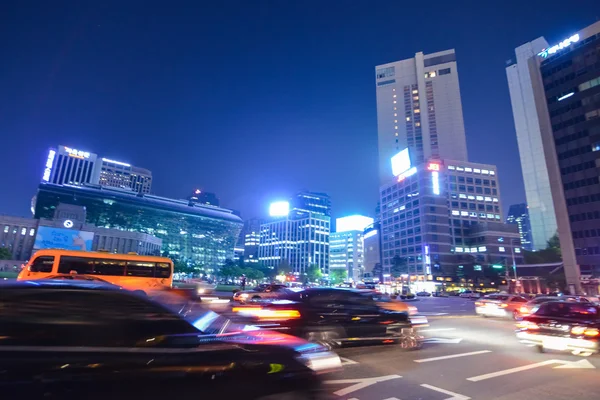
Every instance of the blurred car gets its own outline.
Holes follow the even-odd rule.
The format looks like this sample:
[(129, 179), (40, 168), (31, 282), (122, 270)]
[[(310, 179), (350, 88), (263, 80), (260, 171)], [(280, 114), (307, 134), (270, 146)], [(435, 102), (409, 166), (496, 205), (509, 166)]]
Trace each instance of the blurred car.
[(194, 283), (196, 287), (196, 295), (201, 296), (213, 294), (216, 289), (217, 285), (216, 283), (210, 283), (206, 281), (195, 281)]
[(436, 291), (432, 293), (433, 298), (434, 297), (447, 297), (449, 296), (448, 293), (441, 291)]
[(475, 308), (476, 314), (486, 317), (492, 316), (493, 317), (505, 317), (517, 319), (519, 316), (520, 307), (527, 303), (527, 299), (517, 295), (497, 294), (491, 294), (493, 295), (488, 295), (480, 299), (475, 302)]
[(404, 348), (418, 348), (421, 344), (421, 338), (414, 328), (409, 312), (393, 310), (379, 305), (374, 298), (372, 292), (348, 289), (326, 288), (313, 288), (296, 293), (285, 300), (276, 300), (265, 304), (234, 307), (233, 311), (248, 319), (249, 323), (261, 328), (281, 331), (332, 347), (349, 344), (388, 343), (398, 343)]
[(5, 398), (116, 399), (144, 398), (152, 400), (165, 398), (196, 399), (199, 393), (208, 398), (283, 399), (292, 394), (300, 399), (322, 394), (319, 374), (339, 369), (341, 363), (339, 357), (322, 346), (280, 333), (264, 331), (224, 330), (211, 332), (205, 319), (201, 325), (208, 328), (202, 331), (179, 315), (145, 297), (94, 282), (41, 280), (0, 285), (0, 366), (4, 379), (0, 379), (0, 391)]
[(478, 292), (467, 290), (468, 291), (464, 291), (458, 295), (462, 298), (476, 299), (481, 297), (481, 294)]
[(588, 356), (599, 351), (600, 330), (599, 307), (590, 303), (562, 301), (548, 301), (537, 306), (532, 310), (531, 314), (524, 317), (517, 324), (516, 336), (522, 343), (535, 345), (542, 352), (548, 350), (569, 351), (577, 355)]
[(423, 297), (430, 297), (431, 295), (432, 294), (426, 291), (421, 291), (416, 293), (416, 296)]
[(283, 298), (292, 294), (296, 292), (294, 291), (284, 285), (274, 284), (264, 284), (260, 285), (253, 289), (245, 291), (239, 291), (233, 294), (233, 300), (242, 303), (249, 301), (257, 301), (266, 299), (270, 299)]
[(523, 305), (519, 306), (518, 313), (519, 317), (530, 315), (533, 309), (537, 308), (541, 304), (550, 301), (566, 301), (566, 299), (561, 299), (560, 297), (552, 296), (543, 296), (539, 297), (536, 297)]

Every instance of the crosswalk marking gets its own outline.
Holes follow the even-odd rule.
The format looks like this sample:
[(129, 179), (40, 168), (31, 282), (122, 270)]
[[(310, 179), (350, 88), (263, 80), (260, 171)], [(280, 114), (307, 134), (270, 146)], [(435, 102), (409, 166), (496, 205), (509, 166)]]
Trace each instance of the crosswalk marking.
[(342, 366), (349, 365), (358, 364), (358, 362), (353, 360), (347, 359), (349, 358), (340, 357), (340, 358), (342, 362)]
[(420, 386), (439, 392), (445, 394), (452, 396), (452, 397), (447, 398), (443, 400), (470, 400), (470, 397), (465, 396), (460, 394), (449, 391), (435, 386), (426, 384), (421, 384)]
[(417, 360), (414, 360), (414, 362), (421, 363), (435, 361), (449, 359), (463, 357), (467, 357), (467, 356), (483, 354), (492, 352), (489, 350), (484, 350), (480, 351), (470, 352), (465, 353), (461, 353), (444, 356), (430, 358)]

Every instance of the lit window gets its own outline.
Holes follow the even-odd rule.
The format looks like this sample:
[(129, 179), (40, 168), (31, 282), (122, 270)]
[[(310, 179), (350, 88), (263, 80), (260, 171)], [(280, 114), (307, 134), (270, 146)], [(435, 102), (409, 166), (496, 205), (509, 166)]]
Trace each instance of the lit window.
[(496, 214), (495, 217), (495, 219), (499, 220), (500, 219), (500, 215)]
[(475, 200), (475, 196), (470, 195), (468, 196), (467, 196), (469, 200)]
[(459, 171), (464, 171), (464, 168), (462, 167), (457, 167), (456, 170)]
[(395, 93), (396, 89), (395, 88), (392, 89)]
[(396, 98), (398, 96), (395, 94), (394, 93), (393, 98)]
[(417, 127), (421, 126), (421, 123), (420, 122), (416, 122), (415, 125)]
[(516, 248), (513, 250), (517, 253), (521, 253), (521, 249), (520, 248)]
[(490, 169), (489, 174), (491, 175), (495, 175), (495, 171), (491, 171)]
[(459, 194), (459, 198), (464, 199), (465, 199), (468, 197), (464, 194)]
[(487, 251), (487, 250), (486, 246), (480, 246), (479, 248), (478, 246), (478, 250), (479, 252), (483, 252)]
[(394, 109), (395, 112), (397, 109), (397, 107), (392, 108)]
[(474, 169), (473, 172), (476, 173), (481, 173), (481, 170), (479, 169)]
[(397, 117), (397, 113), (394, 113), (394, 117)]
[(410, 117), (406, 117), (406, 121), (410, 121), (412, 119)]
[(484, 174), (488, 174), (491, 172), (488, 170), (481, 170), (481, 173)]
[(395, 136), (398, 136), (398, 132), (397, 133), (396, 131)]
[(466, 167), (465, 166), (465, 171), (468, 172), (472, 172), (472, 168)]
[(414, 113), (420, 113), (420, 109), (416, 109), (415, 108)]
[(493, 198), (493, 202), (499, 202), (498, 198)]
[(31, 228), (29, 232), (30, 237), (31, 236), (34, 236), (35, 232), (35, 229), (33, 228)]
[(414, 89), (416, 90), (412, 90), (412, 94), (417, 94), (418, 92), (418, 90)]
[(494, 215), (492, 214), (487, 214), (487, 218), (490, 219), (494, 219)]
[(456, 246), (455, 251), (458, 252), (462, 253), (464, 250), (462, 247), (457, 247)]
[(467, 216), (470, 214), (466, 211), (461, 211), (461, 216)]
[(483, 201), (484, 199), (484, 197), (482, 196), (476, 196), (476, 199), (480, 201)]
[(592, 145), (592, 151), (600, 151), (600, 142), (597, 142)]
[(4, 229), (4, 233), (8, 233), (9, 229), (9, 226), (5, 226)]
[(503, 247), (499, 247), (499, 251), (501, 252), (505, 252), (505, 248)]
[(447, 167), (449, 170), (455, 170), (455, 167), (450, 165)]
[(492, 198), (490, 197), (485, 197), (485, 201), (492, 201)]
[(458, 215), (461, 213), (457, 210), (452, 210), (452, 215)]
[(396, 104), (398, 102), (395, 100), (394, 99), (393, 104)]
[(418, 94), (417, 96), (413, 96), (413, 100), (416, 100), (414, 101), (419, 100)]
[(26, 235), (27, 231), (27, 230), (26, 228), (22, 228), (21, 231), (21, 235)]
[(397, 123), (398, 121), (399, 120), (394, 120), (394, 123)]

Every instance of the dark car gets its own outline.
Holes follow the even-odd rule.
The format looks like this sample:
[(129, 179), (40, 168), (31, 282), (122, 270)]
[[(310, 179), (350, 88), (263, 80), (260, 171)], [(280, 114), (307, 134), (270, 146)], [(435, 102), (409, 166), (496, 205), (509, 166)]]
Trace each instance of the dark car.
[(145, 297), (93, 282), (24, 281), (20, 283), (0, 286), (0, 390), (3, 398), (130, 399), (134, 398), (155, 399), (175, 398), (180, 399), (215, 398), (284, 399), (291, 393), (299, 399), (321, 394), (319, 373), (335, 369), (340, 365), (339, 357), (319, 345), (276, 332), (262, 331), (220, 331), (216, 334), (202, 331), (179, 315)]
[(599, 352), (600, 328), (600, 307), (590, 303), (562, 301), (547, 301), (534, 308), (531, 313), (518, 322), (516, 336), (524, 343), (536, 345), (540, 351), (548, 350), (570, 351), (574, 354), (587, 355)]
[(291, 295), (285, 300), (277, 300), (266, 304), (237, 307), (233, 310), (250, 319), (249, 322), (259, 327), (281, 331), (313, 341), (332, 346), (348, 344), (377, 343), (399, 343), (406, 348), (416, 348), (420, 346), (421, 341), (411, 322), (409, 313), (390, 310), (379, 306), (369, 291), (332, 288), (312, 288)]

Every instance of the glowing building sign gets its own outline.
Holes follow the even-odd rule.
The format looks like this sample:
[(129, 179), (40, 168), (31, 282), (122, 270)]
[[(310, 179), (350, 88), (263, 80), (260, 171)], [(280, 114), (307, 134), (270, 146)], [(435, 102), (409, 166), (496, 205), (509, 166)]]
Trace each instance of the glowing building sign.
[[(102, 158), (102, 161), (108, 163), (110, 163), (126, 167), (131, 167), (131, 165), (126, 163), (121, 162), (105, 158)], [(90, 157), (89, 156), (89, 152), (84, 154), (88, 154), (88, 156), (87, 157), (83, 156), (86, 158)]]
[(367, 226), (372, 225), (374, 221), (373, 218), (368, 217), (359, 215), (352, 215), (347, 217), (337, 218), (336, 221), (336, 232), (359, 231), (363, 231)]
[(438, 195), (440, 194), (439, 171), (432, 171), (432, 188), (433, 194)]
[(392, 168), (392, 172), (394, 176), (398, 176), (405, 172), (411, 168), (411, 162), (408, 148), (405, 149), (396, 154), (391, 159)]
[(274, 202), (270, 204), (269, 211), (269, 215), (273, 217), (278, 217), (287, 216), (289, 213), (289, 202), (285, 201), (277, 201), (279, 202)]
[(71, 148), (64, 146), (63, 147), (65, 151), (65, 152), (69, 154), (69, 156), (83, 159), (88, 158), (90, 157), (90, 153)]
[(428, 170), (431, 171), (440, 171), (440, 165), (437, 163), (429, 163), (427, 167)]
[(579, 35), (580, 34), (576, 34), (572, 36), (560, 42), (560, 43), (550, 47), (542, 50), (538, 55), (539, 56), (543, 58), (547, 58), (547, 57), (556, 53), (556, 52), (565, 48), (576, 42), (578, 42), (580, 38)]
[(52, 148), (49, 152), (48, 157), (46, 161), (45, 167), (42, 179), (47, 182), (49, 181), (52, 170), (54, 160), (56, 153), (55, 149), (54, 151)]

